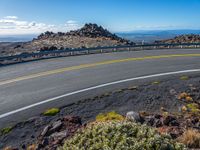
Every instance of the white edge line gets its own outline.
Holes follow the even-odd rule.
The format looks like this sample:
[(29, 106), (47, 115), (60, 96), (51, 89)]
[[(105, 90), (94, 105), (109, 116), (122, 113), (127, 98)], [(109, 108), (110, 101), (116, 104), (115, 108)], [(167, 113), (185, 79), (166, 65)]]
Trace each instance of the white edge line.
[(137, 77), (133, 78), (125, 79), (117, 81), (107, 83), (91, 87), (79, 90), (62, 95), (52, 98), (36, 103), (20, 108), (6, 113), (0, 115), (0, 119), (4, 118), (16, 113), (26, 110), (39, 105), (53, 101), (61, 98), (76, 94), (84, 92), (95, 89), (104, 87), (125, 82), (137, 80), (150, 78), (162, 76), (177, 74), (193, 72), (200, 72), (200, 69), (193, 69), (191, 70), (185, 70), (172, 72), (162, 73), (150, 75)]

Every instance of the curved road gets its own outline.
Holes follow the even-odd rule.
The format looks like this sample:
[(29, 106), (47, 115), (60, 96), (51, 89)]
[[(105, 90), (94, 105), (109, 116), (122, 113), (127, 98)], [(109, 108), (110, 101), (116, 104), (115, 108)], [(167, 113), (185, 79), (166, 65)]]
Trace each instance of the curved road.
[[(186, 50), (171, 50), (149, 50), (126, 52), (122, 52), (102, 54), (97, 54), (80, 56), (56, 58), (17, 64), (3, 67), (0, 68), (0, 127), (18, 122), (43, 112), (46, 108), (57, 107), (70, 104), (84, 98), (88, 98), (108, 91), (115, 90), (135, 84), (146, 82), (147, 78), (151, 78), (153, 80), (157, 80), (167, 75), (167, 78), (171, 78), (176, 74), (180, 75), (181, 74), (193, 73), (200, 74), (200, 49)], [(193, 70), (191, 71), (184, 71), (186, 70)], [(169, 73), (167, 74), (161, 74), (163, 73)], [(150, 75), (156, 75), (154, 76), (148, 76)]]

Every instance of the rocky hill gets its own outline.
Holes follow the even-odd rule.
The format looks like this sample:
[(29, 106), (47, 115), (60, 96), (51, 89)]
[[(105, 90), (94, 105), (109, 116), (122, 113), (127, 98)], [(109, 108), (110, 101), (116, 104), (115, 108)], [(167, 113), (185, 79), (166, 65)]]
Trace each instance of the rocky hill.
[(82, 48), (97, 47), (108, 46), (127, 45), (134, 44), (134, 43), (119, 37), (100, 26), (96, 25), (98, 24), (93, 24), (89, 23), (91, 24), (85, 24), (82, 28), (77, 30), (64, 33), (62, 32), (55, 33), (47, 31), (47, 32), (41, 34), (36, 38), (29, 42), (21, 43), (17, 45), (14, 46), (4, 47), (4, 49), (0, 48), (0, 55), (11, 55), (18, 54), (26, 52), (30, 53), (31, 52), (35, 52), (49, 50), (61, 49)]
[(196, 34), (188, 34), (184, 35), (177, 36), (174, 38), (165, 40), (157, 41), (155, 42), (158, 43), (165, 43), (169, 44), (178, 43), (200, 43), (200, 35)]

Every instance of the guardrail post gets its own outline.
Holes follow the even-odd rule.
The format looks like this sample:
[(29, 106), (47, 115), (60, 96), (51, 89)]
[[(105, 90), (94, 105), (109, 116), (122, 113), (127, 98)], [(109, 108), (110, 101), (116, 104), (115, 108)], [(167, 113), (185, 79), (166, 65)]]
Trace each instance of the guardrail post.
[(22, 59), (23, 58), (17, 58), (17, 60), (19, 63)]
[(103, 50), (101, 48), (100, 52), (103, 53)]

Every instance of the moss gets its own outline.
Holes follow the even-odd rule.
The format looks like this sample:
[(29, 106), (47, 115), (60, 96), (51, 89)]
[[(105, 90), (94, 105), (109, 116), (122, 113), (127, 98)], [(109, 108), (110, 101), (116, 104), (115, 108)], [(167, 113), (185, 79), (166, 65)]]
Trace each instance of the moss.
[(138, 88), (138, 86), (132, 86), (127, 89), (129, 90), (137, 90)]
[(169, 116), (169, 112), (166, 112), (166, 111), (161, 114), (165, 117)]
[(124, 120), (124, 117), (123, 116), (119, 114), (114, 111), (106, 113), (100, 113), (100, 114), (96, 116), (96, 121), (101, 121), (99, 122), (103, 121), (116, 120)]
[(151, 83), (154, 85), (159, 84), (160, 84), (160, 81), (155, 81)]
[(122, 93), (124, 91), (121, 89), (117, 90), (116, 89), (115, 93)]
[(60, 112), (60, 109), (58, 108), (53, 108), (46, 110), (43, 114), (43, 115), (48, 116), (53, 116)]
[(154, 129), (145, 125), (137, 124), (132, 122), (124, 121), (113, 121), (109, 122), (98, 122), (93, 124), (89, 124), (86, 128), (83, 129), (78, 131), (74, 136), (69, 139), (66, 140), (64, 146), (57, 149), (60, 150), (87, 150), (85, 149), (95, 150), (99, 149), (112, 150), (116, 149), (117, 150), (123, 149), (126, 150), (141, 150), (139, 149), (148, 150), (159, 150), (163, 149), (178, 150), (182, 150), (184, 149), (184, 145), (176, 142), (171, 139), (171, 137), (165, 134), (160, 134)]
[(103, 96), (107, 97), (111, 95), (111, 93), (104, 93)]
[(190, 78), (187, 76), (182, 76), (181, 75), (180, 80), (188, 80)]
[(191, 104), (187, 104), (187, 108), (193, 113), (200, 113), (200, 110), (198, 104), (194, 103), (189, 103)]
[(1, 135), (4, 135), (10, 133), (12, 131), (12, 127), (4, 127), (6, 128), (1, 129)]

